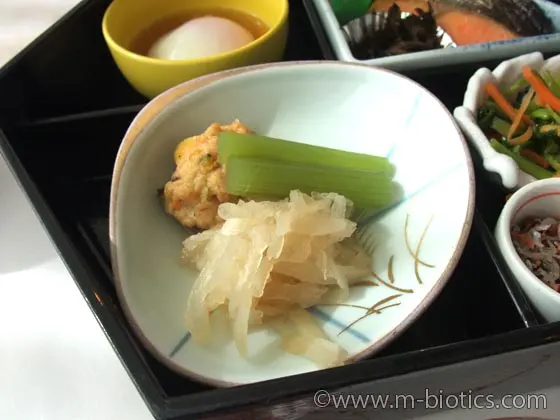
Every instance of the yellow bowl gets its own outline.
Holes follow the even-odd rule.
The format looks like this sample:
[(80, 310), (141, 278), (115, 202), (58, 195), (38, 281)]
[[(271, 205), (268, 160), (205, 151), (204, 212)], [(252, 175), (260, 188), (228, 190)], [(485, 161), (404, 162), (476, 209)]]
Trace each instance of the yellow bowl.
[[(203, 75), (233, 68), (262, 63), (274, 62), (282, 59), (286, 45), (288, 29), (288, 0), (126, 0), (114, 0), (105, 13), (102, 24), (103, 35), (113, 58), (123, 75), (136, 90), (150, 99), (176, 85)], [(230, 52), (192, 60), (164, 60), (151, 58), (131, 51), (131, 45), (141, 33), (161, 21), (193, 12), (213, 9), (228, 9), (254, 16), (264, 23), (269, 29), (265, 34), (249, 44)]]

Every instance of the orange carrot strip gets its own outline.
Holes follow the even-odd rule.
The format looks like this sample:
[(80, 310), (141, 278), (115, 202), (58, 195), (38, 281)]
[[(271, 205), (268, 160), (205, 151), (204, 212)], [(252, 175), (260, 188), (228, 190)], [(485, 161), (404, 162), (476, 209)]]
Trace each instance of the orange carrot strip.
[(548, 168), (550, 167), (550, 163), (543, 157), (537, 153), (531, 150), (525, 149), (520, 150), (520, 155), (532, 161), (540, 166), (544, 168)]
[(508, 141), (509, 145), (517, 145), (525, 143), (530, 140), (533, 135), (533, 129), (529, 126), (526, 131), (521, 135)]
[(522, 118), (525, 114), (525, 112), (530, 104), (534, 94), (534, 90), (531, 88), (524, 97), (521, 104), (519, 109), (516, 113), (515, 119), (513, 121), (508, 132), (507, 139), (509, 142), (519, 127), (521, 123)]
[[(485, 86), (485, 90), (487, 93), (510, 119), (513, 122), (517, 114), (515, 109), (509, 102), (502, 94), (494, 83), (490, 82)], [(527, 124), (531, 124), (532, 122), (528, 116), (524, 115), (522, 120)]]
[(557, 112), (560, 112), (560, 98), (556, 97), (550, 90), (546, 85), (534, 72), (531, 67), (525, 65), (522, 69), (523, 76), (535, 91), (540, 98), (544, 103), (548, 105)]

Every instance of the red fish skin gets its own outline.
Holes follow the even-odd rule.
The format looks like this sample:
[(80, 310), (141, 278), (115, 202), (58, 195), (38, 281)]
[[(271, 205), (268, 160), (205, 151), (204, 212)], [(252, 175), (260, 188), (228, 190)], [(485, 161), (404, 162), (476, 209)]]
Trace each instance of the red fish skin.
[(453, 41), (459, 46), (485, 43), (508, 40), (519, 38), (519, 36), (491, 19), (470, 13), (454, 12), (447, 12), (435, 16), (436, 21), (441, 28), (446, 31)]

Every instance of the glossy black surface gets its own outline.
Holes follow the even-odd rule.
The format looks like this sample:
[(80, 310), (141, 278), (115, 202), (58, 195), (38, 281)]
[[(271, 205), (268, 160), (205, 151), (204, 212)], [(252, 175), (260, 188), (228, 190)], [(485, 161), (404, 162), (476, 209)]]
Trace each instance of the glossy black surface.
[[(0, 72), (0, 142), (0, 148), (32, 201), (86, 299), (153, 413), (157, 418), (199, 418), (203, 413), (217, 415), (224, 410), (244, 410), (254, 404), (293, 398), (311, 393), (320, 382), (322, 388), (328, 389), (471, 359), (510, 350), (532, 346), (557, 338), (558, 326), (541, 325), (495, 251), (495, 246), (490, 233), (506, 194), (497, 188), (477, 169), (477, 215), (464, 255), (444, 291), (423, 315), (400, 337), (373, 358), (351, 366), (225, 390), (215, 390), (176, 375), (159, 363), (139, 344), (124, 318), (115, 294), (108, 253), (108, 203), (111, 174), (116, 153), (124, 132), (145, 100), (131, 89), (116, 69), (105, 47), (100, 31), (101, 15), (110, 1), (93, 0), (81, 4), (46, 36)], [(290, 36), (287, 60), (320, 59), (322, 55), (302, 2), (291, 1)], [(468, 68), (446, 69), (446, 73), (416, 74), (409, 75), (437, 95), (450, 109), (461, 103), (465, 84), (478, 64)], [(475, 154), (475, 166), (480, 166)]]

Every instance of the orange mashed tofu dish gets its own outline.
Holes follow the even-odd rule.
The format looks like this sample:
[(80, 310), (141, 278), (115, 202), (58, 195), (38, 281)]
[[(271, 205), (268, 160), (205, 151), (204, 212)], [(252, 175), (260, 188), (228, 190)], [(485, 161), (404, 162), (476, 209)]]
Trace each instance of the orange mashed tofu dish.
[(225, 168), (217, 162), (218, 144), (218, 133), (225, 131), (241, 134), (254, 134), (237, 119), (230, 124), (224, 126), (214, 122), (201, 134), (187, 138), (177, 145), (174, 155), (174, 159), (176, 167), (170, 179), (165, 185), (163, 191), (164, 210), (186, 228), (209, 229), (219, 224), (221, 220), (218, 215), (218, 208), (221, 203), (237, 201), (238, 197), (228, 194), (225, 188)]

